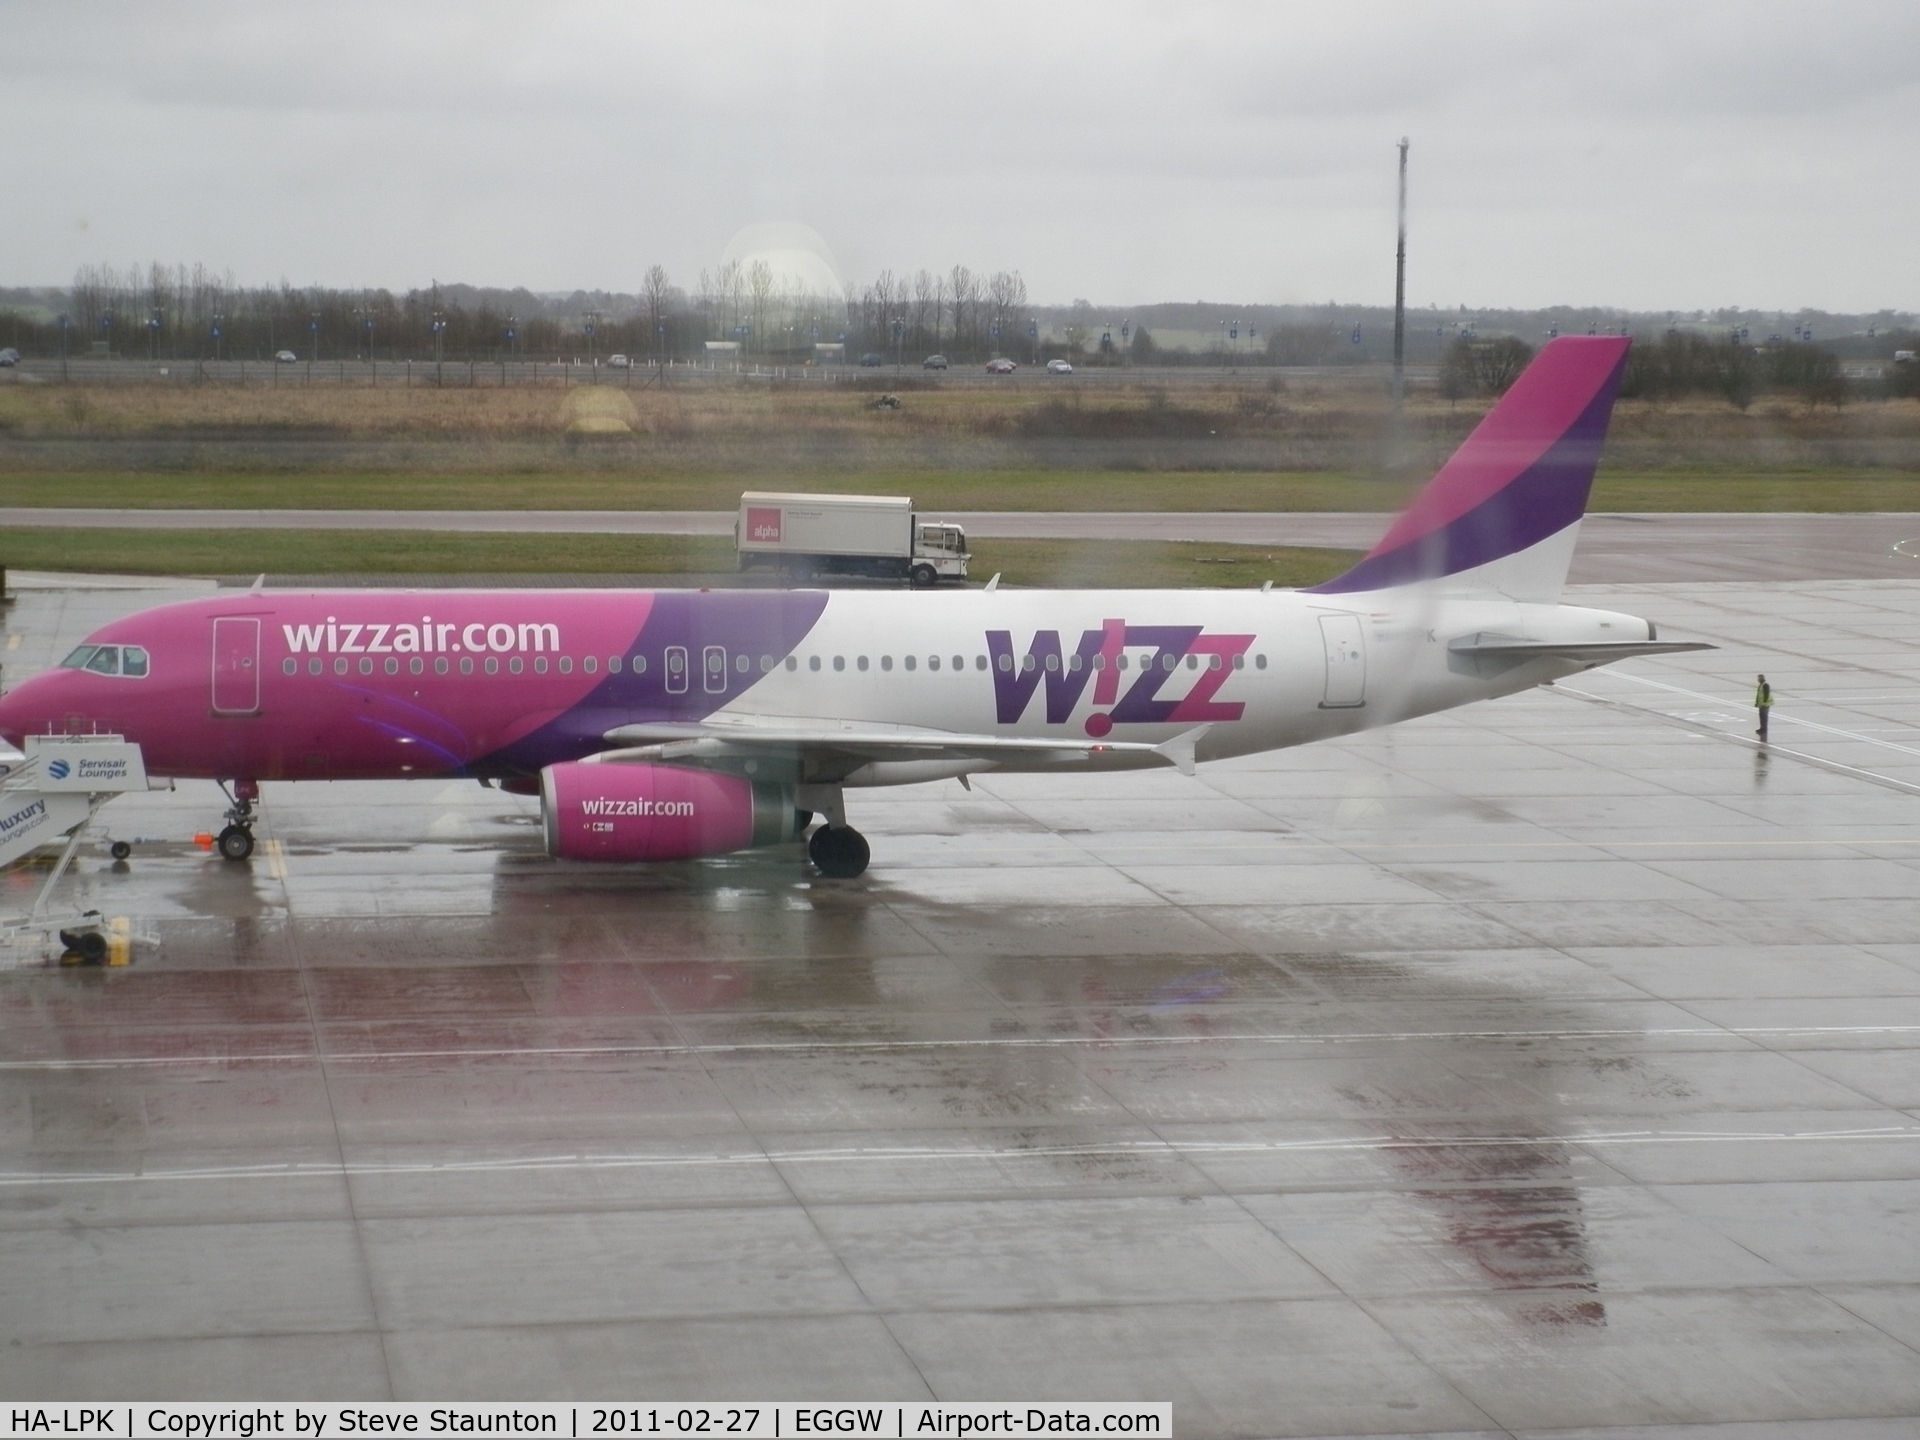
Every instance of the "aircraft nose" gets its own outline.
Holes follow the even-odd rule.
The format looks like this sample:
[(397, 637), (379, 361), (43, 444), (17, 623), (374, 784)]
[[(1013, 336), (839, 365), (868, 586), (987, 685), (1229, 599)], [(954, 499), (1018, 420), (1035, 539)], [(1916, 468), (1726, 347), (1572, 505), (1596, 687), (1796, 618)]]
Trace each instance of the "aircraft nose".
[(50, 699), (46, 676), (36, 676), (0, 694), (0, 738), (17, 747), (21, 745), (26, 735), (44, 731), (49, 710), (46, 701)]

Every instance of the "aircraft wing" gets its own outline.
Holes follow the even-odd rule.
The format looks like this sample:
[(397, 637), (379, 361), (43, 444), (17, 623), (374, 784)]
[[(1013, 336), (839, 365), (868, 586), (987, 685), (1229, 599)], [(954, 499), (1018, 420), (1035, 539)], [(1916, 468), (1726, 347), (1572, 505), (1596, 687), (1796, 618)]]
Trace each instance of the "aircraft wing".
[(913, 726), (755, 715), (719, 716), (695, 723), (646, 723), (615, 727), (603, 737), (618, 748), (591, 757), (600, 762), (676, 760), (732, 769), (738, 761), (762, 758), (803, 762), (811, 775), (837, 778), (872, 761), (991, 761), (1012, 756), (1078, 758), (1107, 753), (1151, 755), (1192, 774), (1194, 745), (1210, 726), (1202, 725), (1160, 744), (1085, 739), (1004, 737)]

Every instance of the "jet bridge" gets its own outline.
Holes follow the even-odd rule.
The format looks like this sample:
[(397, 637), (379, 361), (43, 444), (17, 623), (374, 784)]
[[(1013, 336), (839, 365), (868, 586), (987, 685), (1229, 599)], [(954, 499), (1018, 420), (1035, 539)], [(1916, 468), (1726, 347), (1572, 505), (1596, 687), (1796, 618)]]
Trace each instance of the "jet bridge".
[[(58, 858), (25, 916), (0, 915), (0, 939), (10, 951), (37, 938), (42, 945), (56, 934), (68, 951), (96, 964), (109, 958), (110, 940), (98, 910), (51, 910), (50, 900), (103, 806), (121, 794), (150, 788), (139, 746), (117, 735), (28, 736), (24, 754), (0, 747), (0, 869), (44, 848), (60, 847)], [(114, 844), (115, 858), (125, 858), (125, 844)]]

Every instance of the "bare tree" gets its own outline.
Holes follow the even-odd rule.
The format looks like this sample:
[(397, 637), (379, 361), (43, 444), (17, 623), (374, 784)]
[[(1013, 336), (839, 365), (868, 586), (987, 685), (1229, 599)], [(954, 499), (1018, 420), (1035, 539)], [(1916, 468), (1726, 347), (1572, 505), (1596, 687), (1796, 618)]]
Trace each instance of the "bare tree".
[(1027, 296), (1024, 282), (1017, 271), (1000, 271), (993, 274), (987, 282), (986, 291), (990, 318), (1001, 322), (1004, 330), (1008, 327), (1017, 327), (1021, 311), (1025, 308)]
[(726, 320), (729, 331), (737, 330), (740, 323), (747, 289), (747, 282), (744, 268), (739, 260), (732, 260), (721, 266), (716, 277), (716, 282), (726, 308)]
[(977, 306), (978, 296), (978, 283), (976, 277), (966, 266), (955, 264), (949, 273), (954, 335), (954, 347), (958, 352), (972, 349), (973, 331), (978, 328)]
[(768, 351), (767, 328), (769, 307), (776, 290), (775, 278), (771, 267), (763, 260), (756, 259), (747, 270), (746, 287), (751, 299), (751, 336), (762, 352)]
[(658, 264), (653, 264), (645, 273), (642, 283), (642, 298), (648, 326), (647, 347), (659, 361), (670, 288), (667, 272)]
[(911, 322), (918, 346), (935, 351), (939, 349), (938, 319), (934, 277), (923, 267), (914, 277), (912, 287)]

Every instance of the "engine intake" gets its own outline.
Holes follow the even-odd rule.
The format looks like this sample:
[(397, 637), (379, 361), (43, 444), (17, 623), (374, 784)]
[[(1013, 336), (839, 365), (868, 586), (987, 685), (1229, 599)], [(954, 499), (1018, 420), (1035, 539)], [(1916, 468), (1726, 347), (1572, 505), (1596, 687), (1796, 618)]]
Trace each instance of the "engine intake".
[(569, 762), (549, 766), (541, 772), (541, 800), (547, 852), (558, 858), (608, 862), (670, 861), (725, 853), (792, 840), (797, 831), (794, 787), (754, 782), (745, 778), (673, 766), (620, 763)]

